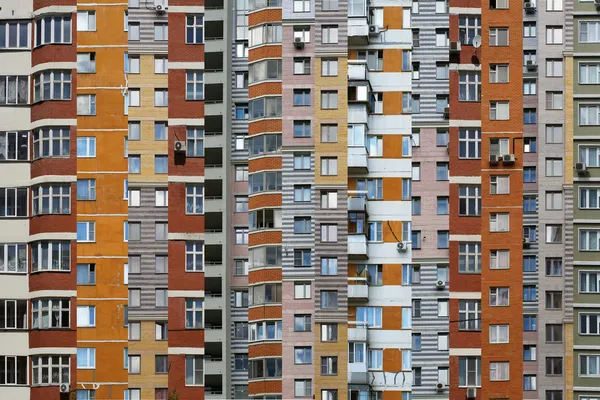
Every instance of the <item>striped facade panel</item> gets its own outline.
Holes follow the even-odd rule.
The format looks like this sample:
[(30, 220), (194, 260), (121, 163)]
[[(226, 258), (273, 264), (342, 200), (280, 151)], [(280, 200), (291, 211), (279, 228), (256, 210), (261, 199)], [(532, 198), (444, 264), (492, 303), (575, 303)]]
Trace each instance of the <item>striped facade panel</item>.
[[(317, 268), (318, 263), (315, 257), (315, 219), (316, 203), (319, 197), (313, 186), (315, 166), (314, 154), (311, 153), (311, 168), (308, 170), (294, 170), (294, 153), (285, 151), (282, 157), (282, 164), (283, 168), (282, 177), (282, 202), (285, 206), (282, 210), (282, 230), (283, 232), (282, 241), (285, 245), (282, 250), (282, 262), (283, 268), (282, 273), (285, 280), (292, 280), (298, 278), (309, 278), (313, 277), (318, 273)], [(294, 266), (294, 249), (311, 249), (312, 268), (298, 268)], [(294, 217), (307, 216), (312, 217), (310, 234), (294, 234)], [(311, 202), (294, 202), (294, 187), (297, 185), (310, 185), (312, 189)]]
[(134, 23), (139, 22), (140, 26), (139, 31), (139, 40), (129, 40), (129, 54), (167, 54), (168, 44), (167, 40), (161, 41), (155, 40), (155, 23), (167, 24), (168, 18), (168, 12), (163, 14), (158, 14), (154, 8), (154, 1), (148, 1), (140, 0), (140, 8), (128, 8), (128, 18), (130, 23)]
[(129, 256), (141, 256), (141, 267), (140, 274), (129, 273), (129, 288), (141, 288), (141, 308), (130, 308), (129, 315), (132, 318), (166, 317), (168, 310), (155, 307), (155, 288), (167, 288), (168, 282), (168, 274), (156, 274), (155, 255), (168, 255), (168, 241), (156, 241), (155, 222), (167, 222), (167, 207), (155, 207), (155, 188), (141, 188), (141, 200), (140, 207), (129, 207), (129, 223), (141, 222), (141, 241), (129, 240)]
[(565, 290), (564, 297), (564, 321), (568, 323), (573, 323), (573, 301), (574, 291), (578, 290), (574, 285), (573, 265), (574, 257), (574, 228), (572, 222), (574, 217), (573, 212), (575, 207), (574, 200), (574, 185), (563, 185), (564, 205), (564, 214), (566, 222), (564, 230), (564, 245), (563, 270)]
[[(348, 298), (347, 297), (347, 284), (340, 284), (340, 277), (348, 277), (348, 227), (347, 220), (348, 194), (346, 189), (338, 189), (338, 208), (334, 210), (317, 207), (314, 214), (315, 220), (315, 253), (319, 258), (312, 264), (320, 267), (320, 257), (337, 257), (338, 263), (338, 268), (337, 275), (333, 276), (322, 276), (315, 281), (315, 321), (332, 321), (345, 323), (347, 319)], [(338, 299), (337, 309), (327, 309), (321, 307), (320, 291), (324, 290), (333, 290), (337, 291)], [(321, 239), (321, 224), (337, 224), (337, 242), (323, 242)]]
[[(315, 0), (315, 42), (320, 45), (315, 46), (315, 56), (319, 56), (339, 54), (343, 56), (347, 56), (348, 41), (347, 37), (348, 31), (348, 1), (339, 1), (337, 11), (322, 11), (323, 0)], [(322, 43), (322, 26), (334, 26), (338, 26), (338, 43)]]
[(237, 339), (235, 335), (235, 322), (243, 322), (247, 324), (248, 318), (247, 307), (234, 307), (235, 304), (233, 290), (230, 294), (230, 313), (229, 317), (230, 321), (230, 326), (229, 333), (231, 340), (231, 354), (230, 363), (231, 377), (230, 398), (235, 398), (235, 387), (238, 385), (247, 385), (248, 381), (248, 370), (235, 370), (235, 354), (248, 354), (248, 343), (247, 339)]
[[(527, 271), (523, 268), (523, 285), (528, 286), (528, 285), (537, 286), (539, 281), (539, 275), (543, 273), (543, 260), (540, 259), (539, 254), (539, 237), (538, 214), (537, 212), (535, 213), (523, 213), (523, 226), (536, 227), (536, 237), (538, 240), (530, 242), (528, 246), (524, 246), (523, 253), (524, 257), (529, 256), (534, 256), (536, 261), (536, 266), (535, 271)], [(537, 314), (539, 310), (539, 298), (533, 302), (523, 302), (523, 314)], [(526, 195), (531, 195), (535, 193), (526, 193)]]

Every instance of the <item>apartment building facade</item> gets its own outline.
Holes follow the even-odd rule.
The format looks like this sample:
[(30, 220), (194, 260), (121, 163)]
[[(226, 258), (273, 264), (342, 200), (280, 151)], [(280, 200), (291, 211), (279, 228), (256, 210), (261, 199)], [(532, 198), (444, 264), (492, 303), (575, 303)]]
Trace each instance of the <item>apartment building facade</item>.
[(412, 109), (406, 111), (412, 112), (412, 140), (413, 152), (412, 175), (412, 212), (413, 216), (412, 247), (412, 265), (404, 282), (411, 285), (413, 326), (412, 343), (413, 399), (447, 399), (449, 395), (449, 291), (449, 219), (450, 209), (449, 186), (449, 91), (450, 73), (448, 33), (449, 25), (448, 3), (444, 1), (421, 1), (412, 3), (412, 31), (413, 39), (412, 62)]

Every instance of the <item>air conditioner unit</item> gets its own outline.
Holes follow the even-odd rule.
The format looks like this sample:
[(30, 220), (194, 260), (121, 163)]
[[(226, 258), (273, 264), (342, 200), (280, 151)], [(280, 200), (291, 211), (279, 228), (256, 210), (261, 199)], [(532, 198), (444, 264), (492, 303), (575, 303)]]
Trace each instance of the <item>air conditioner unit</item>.
[(526, 13), (534, 13), (535, 11), (535, 5), (533, 3), (529, 2), (525, 2), (524, 5), (524, 6)]
[(377, 25), (369, 25), (369, 36), (378, 36), (380, 32), (380, 27)]
[(472, 399), (476, 399), (476, 388), (474, 387), (468, 387), (467, 390), (466, 398), (470, 400)]
[(461, 49), (461, 43), (457, 41), (451, 41), (449, 50), (451, 54), (454, 53), (460, 53)]
[(436, 288), (441, 289), (443, 289), (445, 287), (446, 283), (444, 280), (438, 280), (436, 283)]
[(439, 392), (443, 392), (444, 388), (445, 385), (443, 383), (439, 382), (438, 382), (436, 386), (436, 391)]
[(174, 148), (175, 152), (178, 153), (182, 153), (186, 152), (187, 148), (186, 143), (185, 141), (175, 141)]
[(597, 8), (600, 7), (600, 0), (594, 0), (594, 3)]
[(584, 163), (583, 163), (580, 162), (575, 164), (575, 169), (577, 173), (583, 173), (587, 172), (587, 165)]
[(489, 164), (491, 165), (495, 165), (498, 164), (501, 157), (497, 155), (493, 154), (490, 154), (489, 160)]
[(502, 162), (505, 164), (514, 164), (515, 162), (515, 156), (512, 154), (504, 154), (502, 158)]
[(537, 65), (534, 61), (530, 60), (528, 61), (526, 66), (528, 71), (537, 71)]
[(294, 47), (297, 49), (303, 49), (305, 44), (301, 37), (297, 37), (295, 38), (294, 39)]
[(529, 248), (530, 246), (530, 240), (531, 239), (523, 237), (523, 247), (525, 248)]
[(399, 252), (403, 252), (407, 251), (408, 247), (408, 243), (406, 242), (398, 242), (397, 245), (397, 251)]
[(155, 10), (157, 13), (158, 14), (164, 14), (168, 8), (163, 5), (159, 4), (155, 6)]
[(68, 393), (70, 392), (70, 388), (68, 384), (61, 384), (60, 387), (60, 393)]

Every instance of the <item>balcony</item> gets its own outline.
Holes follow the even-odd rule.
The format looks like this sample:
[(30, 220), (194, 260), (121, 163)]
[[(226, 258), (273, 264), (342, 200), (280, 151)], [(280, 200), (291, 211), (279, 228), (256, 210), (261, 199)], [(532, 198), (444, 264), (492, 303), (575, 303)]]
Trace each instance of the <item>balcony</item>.
[(363, 301), (368, 301), (369, 291), (369, 286), (367, 285), (367, 281), (366, 277), (349, 277), (348, 279), (349, 283), (348, 288), (348, 297), (350, 301), (354, 300)]
[(350, 44), (364, 44), (368, 43), (369, 29), (369, 19), (368, 0), (354, 0), (348, 3), (348, 40)]
[(348, 200), (348, 211), (353, 212), (366, 212), (367, 199), (363, 197), (349, 197)]
[(367, 238), (365, 233), (349, 233), (348, 238), (348, 255), (350, 259), (364, 260), (368, 259), (367, 246)]
[(367, 367), (366, 363), (348, 363), (348, 384), (356, 384), (365, 385), (369, 384), (368, 374)]
[(348, 60), (348, 81), (368, 81), (368, 71), (369, 73), (367, 62), (366, 60)]
[(368, 165), (368, 154), (366, 148), (363, 146), (356, 147), (348, 147), (348, 166), (350, 174), (365, 174), (369, 172)]
[(348, 341), (353, 342), (367, 342), (367, 326), (366, 322), (358, 321), (349, 321), (348, 323), (349, 325), (353, 324), (356, 326), (348, 328)]

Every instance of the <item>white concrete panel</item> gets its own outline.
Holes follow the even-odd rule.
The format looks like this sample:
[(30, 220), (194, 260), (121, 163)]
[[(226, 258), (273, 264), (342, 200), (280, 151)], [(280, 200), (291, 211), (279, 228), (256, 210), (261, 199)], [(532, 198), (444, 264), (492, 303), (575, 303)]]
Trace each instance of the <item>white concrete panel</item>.
[[(29, 75), (31, 67), (31, 52), (25, 51), (23, 52), (18, 52), (2, 53), (5, 54), (10, 54), (10, 62), (0, 63), (0, 75)], [(0, 9), (0, 16), (5, 11), (3, 6), (1, 11)], [(12, 107), (7, 107), (8, 111), (12, 109)], [(31, 2), (21, 2), (24, 3), (31, 4)], [(26, 17), (30, 19), (30, 16)]]
[(411, 135), (412, 133), (411, 115), (370, 115), (368, 119), (369, 134), (377, 134), (381, 135), (390, 134), (398, 134)]
[(411, 294), (412, 292), (410, 287), (395, 285), (388, 285), (384, 286), (370, 286), (369, 291), (368, 306), (394, 306), (411, 307)]
[[(31, 118), (30, 109), (27, 105), (26, 107), (0, 107), (0, 131), (26, 131), (30, 130), (31, 126)], [(26, 71), (30, 70), (27, 67)]]
[(369, 72), (369, 79), (374, 92), (395, 92), (399, 91), (404, 92), (408, 92), (412, 91), (412, 72)]
[[(29, 299), (29, 280), (27, 274), (3, 274), (0, 280), (0, 293), (2, 294), (2, 298), (9, 299)], [(0, 350), (0, 354), (4, 354), (1, 352)]]
[(412, 0), (373, 0), (369, 3), (371, 7), (403, 7), (403, 8), (412, 6)]
[(7, 218), (2, 220), (2, 229), (0, 229), (0, 243), (25, 243), (29, 241), (29, 220), (12, 220)]
[(407, 391), (411, 390), (412, 380), (412, 371), (390, 372), (374, 372), (373, 370), (372, 375), (373, 380), (370, 386), (375, 390), (384, 390), (388, 391), (393, 390), (400, 390)]
[[(412, 207), (410, 201), (367, 201), (367, 211), (369, 215), (369, 221), (379, 221), (398, 220), (407, 221), (411, 220)], [(397, 236), (401, 235), (401, 231), (397, 233)]]
[[(408, 250), (404, 252), (397, 252), (397, 243), (369, 243), (368, 250), (369, 264), (411, 264), (411, 250), (409, 245)], [(395, 234), (400, 237), (398, 233)]]
[(392, 45), (396, 48), (398, 47), (408, 49), (412, 48), (412, 31), (409, 29), (395, 30), (391, 29), (393, 30), (388, 30), (381, 33), (377, 36), (373, 36), (369, 37), (369, 48), (383, 48), (384, 45), (388, 49)]
[(0, 176), (2, 176), (2, 183), (3, 187), (11, 187), (30, 186), (30, 173), (31, 169), (29, 163), (7, 163), (9, 162), (0, 164)]
[(30, 399), (30, 387), (10, 387), (2, 386), (0, 389), (0, 398), (5, 399)]
[(410, 178), (412, 175), (412, 166), (411, 159), (400, 159), (378, 158), (369, 158), (368, 162), (369, 170), (369, 175), (380, 177), (391, 177)]
[[(0, 354), (4, 355), (19, 356), (29, 356), (29, 339), (28, 332), (16, 332), (4, 331), (0, 333)], [(0, 389), (0, 398), (5, 398), (1, 396), (2, 391)]]

